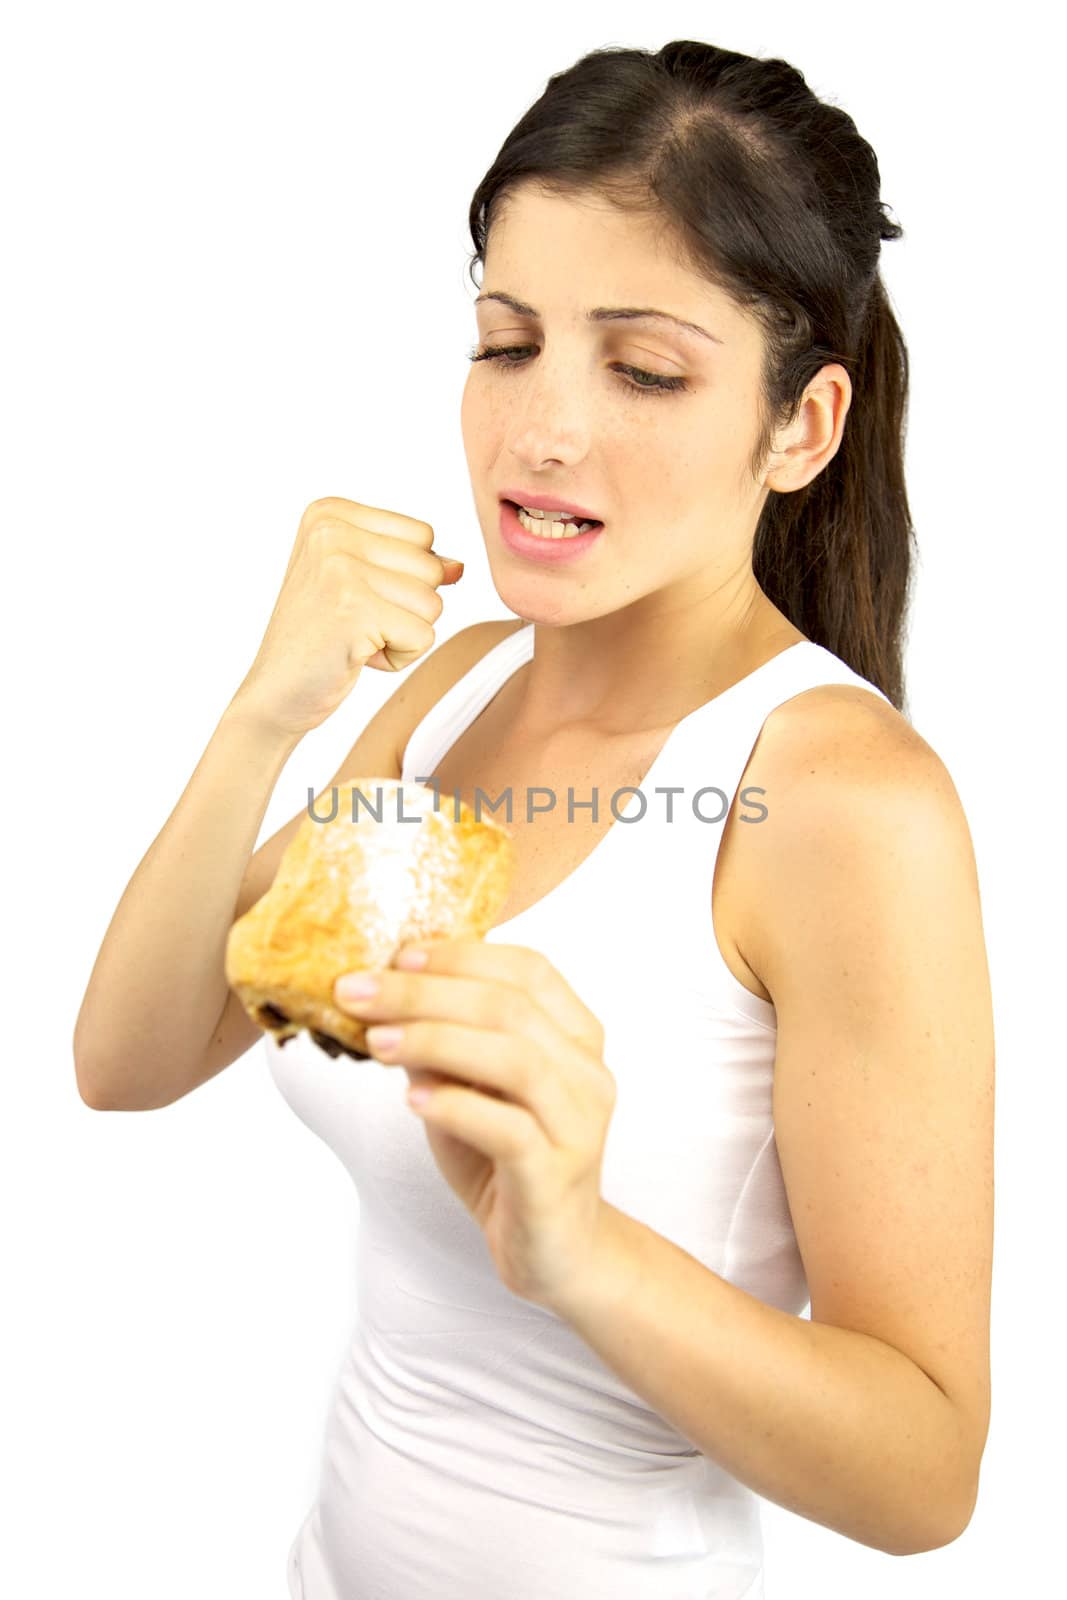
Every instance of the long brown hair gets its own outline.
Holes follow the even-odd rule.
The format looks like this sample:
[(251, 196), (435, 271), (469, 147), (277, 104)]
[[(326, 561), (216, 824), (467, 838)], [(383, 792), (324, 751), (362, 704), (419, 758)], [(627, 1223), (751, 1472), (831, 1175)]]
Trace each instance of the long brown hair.
[(768, 492), (753, 544), (753, 574), (765, 594), (807, 638), (830, 649), (905, 711), (902, 652), (914, 542), (905, 486), (904, 443), (908, 390), (908, 352), (879, 273), (880, 241), (899, 238), (904, 230), (885, 213), (876, 156), (845, 111), (816, 97), (799, 71), (781, 59), (760, 59), (692, 40), (674, 40), (657, 51), (617, 47), (594, 50), (554, 77), (509, 134), (470, 202), (469, 223), (474, 250), (468, 270), (483, 262), (488, 234), (516, 184), (530, 179), (547, 193), (564, 195), (595, 189), (621, 208), (659, 214), (679, 243), (683, 260), (756, 317), (764, 338), (758, 435), (749, 470), (761, 472), (775, 429), (795, 417), (805, 386), (826, 362), (839, 362), (848, 371), (854, 393), (837, 453), (808, 485), (794, 492)]

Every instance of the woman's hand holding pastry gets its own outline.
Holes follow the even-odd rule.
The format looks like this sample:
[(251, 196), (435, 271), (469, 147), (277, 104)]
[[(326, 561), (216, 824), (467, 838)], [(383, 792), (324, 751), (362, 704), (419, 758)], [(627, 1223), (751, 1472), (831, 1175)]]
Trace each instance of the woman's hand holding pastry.
[(605, 1206), (600, 1190), (602, 1157), (616, 1098), (615, 1079), (603, 1061), (604, 1029), (546, 957), (528, 947), (493, 945), (472, 937), (433, 941), (421, 947), (427, 958), (421, 971), (404, 970), (411, 947), (399, 953), (390, 967), (362, 975), (378, 980), (378, 994), (361, 1000), (348, 997), (348, 973), (334, 985), (335, 1004), (364, 1021), (402, 1028), (402, 1037), (387, 1049), (381, 1030), (369, 1027), (366, 1046), (383, 1064), (405, 1066), (415, 1090), (427, 1088), (429, 1097), (413, 1108), (424, 1119), (430, 1145), (440, 1170), (482, 1230), (501, 1280), (514, 1294), (549, 1309), (593, 1267)]

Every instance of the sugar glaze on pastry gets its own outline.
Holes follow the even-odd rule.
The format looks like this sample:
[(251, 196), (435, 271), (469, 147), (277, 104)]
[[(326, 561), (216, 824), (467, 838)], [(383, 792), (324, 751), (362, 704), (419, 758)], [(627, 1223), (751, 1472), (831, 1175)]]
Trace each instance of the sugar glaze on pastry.
[(506, 900), (515, 863), (514, 845), (506, 828), (452, 796), (441, 796), (428, 785), (364, 776), (334, 786), (315, 798), (283, 856), (270, 889), (232, 926), (226, 946), (225, 975), (253, 1021), (283, 1044), (303, 1027), (328, 1054), (367, 1059), (364, 1023), (334, 1007), (334, 981), (349, 969), (386, 967), (401, 944), (438, 938), (483, 937)]

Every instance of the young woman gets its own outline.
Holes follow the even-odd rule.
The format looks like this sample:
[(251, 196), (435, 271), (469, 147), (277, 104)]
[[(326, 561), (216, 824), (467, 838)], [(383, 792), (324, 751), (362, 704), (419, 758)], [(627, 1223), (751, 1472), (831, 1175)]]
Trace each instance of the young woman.
[[(493, 586), (517, 621), (468, 628), (429, 656), (367, 728), (336, 777), (401, 776), (490, 807), (516, 837), (518, 865), (509, 900), (488, 936), (402, 952), (361, 999), (342, 978), (337, 1001), (376, 1025), (370, 1048), (429, 1096), (416, 1105), (397, 1074), (328, 1056), (305, 1034), (268, 1052), (279, 1090), (349, 1167), (360, 1193), (359, 1322), (333, 1396), (318, 1495), (289, 1551), (295, 1600), (362, 1600), (362, 1596), (754, 1600), (762, 1591), (758, 1495), (864, 1544), (902, 1555), (950, 1543), (972, 1517), (988, 1420), (994, 1040), (977, 879), (967, 824), (946, 767), (905, 718), (901, 651), (912, 543), (902, 459), (908, 357), (878, 272), (881, 241), (900, 236), (881, 206), (877, 160), (844, 110), (820, 102), (787, 63), (678, 40), (657, 51), (597, 50), (554, 78), (506, 140), (469, 210), (482, 282), (461, 423)], [(363, 665), (396, 670), (428, 650), (450, 570), (427, 524), (345, 500), (309, 506), (261, 652), (110, 929), (79, 1018), (81, 1092), (97, 1106), (164, 1105), (220, 1070), (259, 1037), (220, 978), (228, 926), (267, 889), (299, 816), (248, 860), (274, 782), (297, 741), (347, 695)], [(175, 1010), (174, 948), (150, 942), (148, 899), (161, 893), (187, 917), (181, 1010), (205, 1024), (196, 1058), (174, 1040), (143, 1082), (144, 1018)]]

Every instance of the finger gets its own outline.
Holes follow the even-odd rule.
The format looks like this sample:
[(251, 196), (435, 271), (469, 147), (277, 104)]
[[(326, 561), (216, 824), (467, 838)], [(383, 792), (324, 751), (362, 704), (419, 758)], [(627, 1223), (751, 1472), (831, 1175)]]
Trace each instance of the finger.
[(363, 528), (360, 532), (360, 559), (370, 558), (374, 566), (408, 573), (430, 587), (435, 587), (444, 582), (454, 582), (462, 572), (465, 563), (460, 559), (406, 544), (401, 545), (396, 538), (384, 536)]
[[(425, 951), (429, 958), (422, 972), (483, 977), (511, 986), (532, 1000), (562, 1034), (599, 1059), (603, 1053), (604, 1031), (599, 1019), (582, 1001), (550, 961), (541, 952), (526, 946), (487, 943), (475, 936), (458, 939), (422, 941), (404, 948)], [(392, 967), (398, 969), (404, 949), (393, 958)]]
[(441, 583), (445, 570), (445, 561), (453, 561), (457, 558), (442, 557), (427, 549), (390, 534), (376, 532), (373, 528), (360, 526), (334, 516), (318, 518), (314, 526), (318, 530), (326, 530), (331, 554), (351, 558), (374, 568), (406, 575), (432, 588)]
[(460, 1140), (494, 1161), (513, 1164), (532, 1155), (540, 1143), (540, 1137), (535, 1121), (525, 1109), (509, 1101), (491, 1099), (480, 1091), (450, 1083), (437, 1086), (427, 1085), (430, 1094), (419, 1104), (410, 1103), (413, 1110), (436, 1128)]
[[(613, 1082), (600, 1057), (566, 1034), (530, 993), (505, 981), (425, 971), (414, 973), (388, 968), (375, 972), (380, 992), (369, 998), (345, 998), (342, 976), (335, 984), (335, 1004), (365, 1022), (433, 1020), (489, 1032), (505, 1042), (521, 1039), (534, 1059), (565, 1064), (561, 1089), (576, 1114), (581, 1116), (591, 1090), (599, 1091), (606, 1080)], [(476, 1079), (549, 1114), (547, 1102), (535, 1107), (527, 1085), (499, 1076)], [(502, 1074), (505, 1067), (503, 1047), (495, 1064)], [(562, 1135), (562, 1115), (554, 1119)]]
[(416, 614), (415, 610), (382, 598), (375, 634), (382, 642), (369, 661), (382, 659), (390, 670), (399, 671), (432, 647), (434, 636), (432, 622)]
[(366, 1045), (376, 1059), (408, 1068), (446, 1074), (460, 1083), (491, 1095), (494, 1090), (532, 1115), (553, 1147), (561, 1148), (580, 1142), (588, 1128), (589, 1106), (566, 1085), (567, 1062), (553, 1070), (553, 1064), (529, 1040), (484, 1029), (433, 1020), (404, 1023), (402, 1037), (387, 1049), (376, 1043), (373, 1029), (368, 1030)]
[(301, 525), (333, 520), (339, 524), (405, 541), (408, 545), (430, 550), (435, 534), (430, 523), (390, 509), (372, 506), (343, 497), (322, 497), (308, 504)]
[(434, 1018), (499, 1031), (521, 1031), (530, 1040), (546, 1049), (557, 1048), (561, 1035), (552, 1021), (525, 992), (499, 980), (489, 981), (483, 976), (461, 974), (447, 975), (427, 969), (417, 974), (390, 967), (373, 972), (380, 988), (373, 997), (348, 997), (344, 990), (345, 973), (335, 981), (334, 998), (339, 1008), (365, 1021)]
[(434, 624), (442, 614), (444, 603), (436, 588), (420, 577), (415, 577), (405, 570), (395, 570), (371, 565), (364, 568), (362, 576), (366, 585), (381, 598), (404, 610), (410, 610), (430, 624)]
[[(458, 581), (464, 566), (463, 560), (432, 551), (435, 532), (430, 523), (384, 508), (373, 507), (339, 497), (323, 497), (308, 506), (302, 525), (330, 523), (336, 526), (343, 542), (346, 531), (358, 531), (361, 550), (367, 548), (375, 564), (409, 570), (431, 586)], [(454, 569), (445, 577), (445, 568)]]

